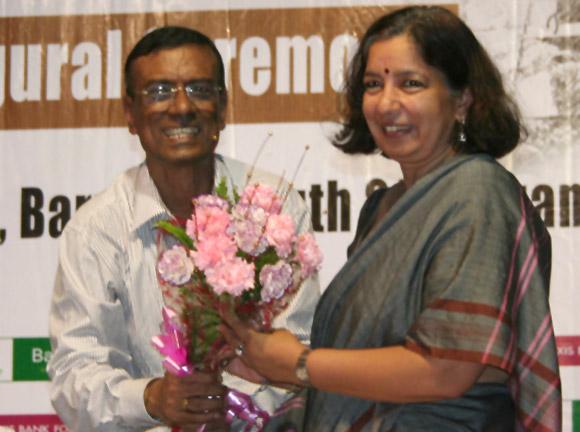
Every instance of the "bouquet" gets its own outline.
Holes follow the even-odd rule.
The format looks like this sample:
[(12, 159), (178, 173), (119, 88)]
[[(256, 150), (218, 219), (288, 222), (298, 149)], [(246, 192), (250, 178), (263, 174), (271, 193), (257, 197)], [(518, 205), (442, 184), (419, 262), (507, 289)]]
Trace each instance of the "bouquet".
[(240, 195), (235, 189), (230, 193), (223, 178), (212, 195), (203, 195), (193, 199), (193, 213), (184, 225), (171, 220), (159, 222), (158, 227), (173, 238), (175, 244), (161, 253), (156, 267), (166, 302), (163, 314), (163, 332), (152, 341), (165, 358), (164, 365), (170, 371), (178, 375), (191, 373), (195, 369), (213, 371), (218, 368), (216, 357), (225, 342), (218, 328), (221, 321), (219, 311), (223, 308), (231, 308), (243, 319), (261, 330), (269, 330), (275, 317), (286, 308), (303, 281), (318, 270), (323, 257), (311, 233), (297, 234), (293, 219), (281, 211), (287, 195), (278, 194), (269, 186), (257, 183), (247, 185)]

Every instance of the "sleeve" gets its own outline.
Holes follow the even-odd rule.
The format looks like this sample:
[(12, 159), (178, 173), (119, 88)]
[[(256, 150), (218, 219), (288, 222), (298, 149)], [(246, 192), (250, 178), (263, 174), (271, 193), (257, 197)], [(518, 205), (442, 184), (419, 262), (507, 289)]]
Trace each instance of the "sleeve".
[(84, 232), (80, 232), (69, 226), (63, 233), (60, 244), (60, 254), (49, 319), (49, 328), (53, 352), (48, 365), (48, 372), (52, 380), (50, 392), (53, 405), (61, 418), (73, 431), (109, 431), (140, 430), (160, 424), (149, 416), (144, 407), (143, 392), (150, 378), (134, 379), (132, 358), (128, 345), (124, 308), (114, 294), (114, 286), (121, 278), (115, 266), (115, 257), (111, 246), (88, 239)]
[[(285, 328), (297, 336), (302, 343), (309, 345), (311, 328), (314, 311), (320, 297), (320, 288), (318, 277), (314, 275), (305, 281), (289, 305), (287, 309), (274, 319), (273, 326), (277, 328)], [(262, 386), (250, 383), (228, 374), (224, 374), (224, 382), (227, 386), (232, 387), (251, 395), (254, 401), (262, 408), (272, 414), (277, 408), (295, 394), (286, 390), (270, 386)], [(292, 189), (289, 195), (284, 210), (290, 214), (296, 224), (297, 233), (312, 232), (311, 219), (304, 202), (298, 193)]]

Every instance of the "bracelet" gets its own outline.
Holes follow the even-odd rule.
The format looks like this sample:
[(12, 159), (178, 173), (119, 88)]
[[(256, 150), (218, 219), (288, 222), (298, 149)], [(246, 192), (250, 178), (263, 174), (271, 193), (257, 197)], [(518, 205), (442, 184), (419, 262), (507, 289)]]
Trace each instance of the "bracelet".
[(310, 353), (311, 353), (311, 349), (307, 348), (302, 351), (302, 352), (298, 358), (295, 368), (295, 374), (298, 379), (302, 385), (306, 386), (310, 386), (310, 378), (308, 370), (306, 366), (307, 358)]

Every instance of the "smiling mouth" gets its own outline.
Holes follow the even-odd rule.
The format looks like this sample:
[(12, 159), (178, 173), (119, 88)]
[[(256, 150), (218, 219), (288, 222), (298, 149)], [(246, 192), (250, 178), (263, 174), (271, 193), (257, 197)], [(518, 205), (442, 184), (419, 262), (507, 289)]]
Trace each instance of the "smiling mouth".
[(181, 128), (177, 128), (165, 129), (164, 132), (167, 137), (174, 139), (187, 139), (195, 136), (200, 133), (200, 127), (183, 127)]

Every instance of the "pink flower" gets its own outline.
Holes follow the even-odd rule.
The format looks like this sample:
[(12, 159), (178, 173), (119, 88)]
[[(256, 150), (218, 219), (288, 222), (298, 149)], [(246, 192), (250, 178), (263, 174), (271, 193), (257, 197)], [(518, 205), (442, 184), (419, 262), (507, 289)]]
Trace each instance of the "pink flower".
[(213, 195), (201, 195), (194, 199), (193, 202), (194, 206), (199, 207), (215, 207), (225, 211), (228, 211), (229, 205), (227, 201), (217, 196)]
[(243, 251), (253, 256), (256, 256), (262, 253), (268, 245), (266, 237), (264, 235), (265, 225), (269, 216), (262, 208), (242, 205), (238, 205), (232, 210), (233, 221), (230, 232), (233, 236), (239, 248)]
[(216, 206), (212, 206), (206, 207), (202, 206), (198, 207), (196, 206), (191, 218), (186, 223), (186, 232), (191, 239), (196, 240), (201, 240), (204, 236), (211, 237), (219, 235), (224, 235), (229, 226), (231, 219), (227, 211)]
[(295, 239), (295, 227), (292, 218), (286, 214), (274, 214), (269, 217), (266, 228), (266, 237), (270, 245), (274, 246), (278, 255), (283, 258), (285, 258), (292, 252), (292, 245)]
[(302, 277), (307, 278), (317, 270), (318, 270), (322, 261), (322, 253), (311, 233), (306, 233), (299, 236), (296, 247), (296, 257), (301, 267)]
[(264, 302), (269, 302), (274, 299), (280, 299), (291, 285), (293, 281), (292, 276), (292, 269), (290, 265), (283, 261), (279, 261), (273, 265), (265, 265), (260, 272), (259, 280), (262, 285), (261, 297)]
[(254, 275), (255, 267), (253, 263), (249, 263), (238, 257), (233, 257), (232, 259), (222, 261), (219, 266), (208, 268), (205, 272), (206, 280), (212, 287), (215, 293), (219, 295), (223, 293), (228, 293), (234, 296), (239, 296), (244, 292), (254, 287)]
[(171, 249), (164, 251), (157, 265), (158, 273), (163, 280), (174, 285), (180, 285), (189, 281), (194, 268), (193, 263), (189, 257), (186, 249), (178, 245), (174, 245)]
[(233, 239), (223, 234), (219, 234), (214, 236), (203, 236), (197, 244), (197, 250), (190, 252), (196, 267), (202, 270), (204, 270), (218, 266), (223, 261), (231, 260), (235, 255), (237, 251), (236, 245)]
[(252, 185), (248, 185), (244, 190), (240, 199), (240, 204), (245, 205), (250, 205), (259, 207), (263, 209), (267, 212), (276, 214), (280, 213), (282, 206), (282, 200), (274, 191), (270, 186), (261, 184), (254, 184)]

